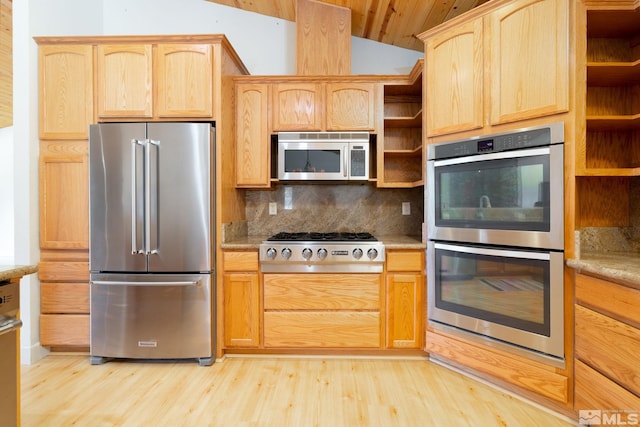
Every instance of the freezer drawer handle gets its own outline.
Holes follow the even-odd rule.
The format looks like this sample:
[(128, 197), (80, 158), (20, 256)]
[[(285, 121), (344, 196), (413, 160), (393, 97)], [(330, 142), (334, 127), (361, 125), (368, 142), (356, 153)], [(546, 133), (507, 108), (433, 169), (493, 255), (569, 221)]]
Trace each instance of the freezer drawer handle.
[(139, 282), (115, 281), (94, 281), (91, 283), (98, 285), (105, 285), (128, 286), (200, 286), (200, 282), (196, 281), (179, 281), (155, 282), (151, 281)]
[(7, 333), (13, 332), (15, 330), (19, 329), (22, 325), (23, 322), (19, 319), (15, 318), (7, 318), (4, 320), (0, 320), (0, 335)]

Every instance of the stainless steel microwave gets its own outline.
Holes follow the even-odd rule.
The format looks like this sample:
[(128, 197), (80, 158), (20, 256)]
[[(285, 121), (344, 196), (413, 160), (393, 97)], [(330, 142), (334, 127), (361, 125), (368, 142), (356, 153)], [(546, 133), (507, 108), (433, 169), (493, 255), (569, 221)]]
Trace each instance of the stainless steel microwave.
[(365, 181), (369, 179), (369, 168), (370, 160), (369, 156), (370, 136), (368, 132), (280, 132), (277, 136), (277, 167), (279, 180), (340, 180)]

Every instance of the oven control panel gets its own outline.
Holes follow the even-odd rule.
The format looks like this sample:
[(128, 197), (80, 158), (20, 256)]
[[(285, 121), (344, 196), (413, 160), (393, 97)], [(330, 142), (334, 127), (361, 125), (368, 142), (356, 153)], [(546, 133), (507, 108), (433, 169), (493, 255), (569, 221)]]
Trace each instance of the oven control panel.
[(550, 125), (517, 130), (511, 132), (471, 138), (432, 145), (428, 147), (428, 160), (434, 160), (452, 158), (521, 149), (551, 145), (564, 142), (564, 127), (562, 122), (558, 122)]

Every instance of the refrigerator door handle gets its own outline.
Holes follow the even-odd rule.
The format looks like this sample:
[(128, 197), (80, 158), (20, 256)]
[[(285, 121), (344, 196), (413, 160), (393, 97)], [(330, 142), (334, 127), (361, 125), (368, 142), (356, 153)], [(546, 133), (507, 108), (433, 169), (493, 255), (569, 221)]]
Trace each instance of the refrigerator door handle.
[(200, 282), (196, 281), (149, 281), (139, 282), (117, 281), (105, 281), (93, 281), (90, 283), (97, 285), (120, 286), (185, 286), (200, 286)]
[[(159, 210), (157, 206), (159, 187), (158, 173), (157, 169), (160, 141), (149, 139), (147, 140), (146, 163), (146, 197), (145, 201), (146, 205), (146, 214), (145, 218), (146, 230), (146, 246), (147, 254), (158, 254), (158, 232)], [(155, 173), (151, 181), (152, 174), (151, 167), (152, 164), (156, 165)], [(151, 149), (154, 148), (155, 156), (153, 163), (151, 157)], [(155, 203), (155, 209), (152, 209), (152, 185), (154, 193), (153, 203)], [(154, 216), (152, 219), (152, 212), (154, 212)]]
[(144, 147), (144, 143), (136, 139), (132, 139), (131, 142), (131, 216), (131, 253), (134, 255), (139, 254), (143, 254), (144, 250), (138, 246), (137, 231), (137, 178), (136, 168), (137, 166), (137, 149), (139, 145)]

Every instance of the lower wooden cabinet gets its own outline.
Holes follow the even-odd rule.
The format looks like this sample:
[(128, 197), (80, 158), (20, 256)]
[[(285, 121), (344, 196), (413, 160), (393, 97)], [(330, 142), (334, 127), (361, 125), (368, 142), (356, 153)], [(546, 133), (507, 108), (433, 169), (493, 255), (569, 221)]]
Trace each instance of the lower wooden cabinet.
[(424, 269), (424, 251), (387, 251), (386, 306), (387, 348), (410, 348), (415, 349), (422, 348), (424, 341), (425, 309)]
[(223, 309), (224, 326), (223, 324), (224, 344), (226, 348), (257, 348), (260, 344), (260, 283), (258, 269), (258, 251), (223, 252), (223, 263), (224, 273), (222, 277), (224, 300)]
[(640, 305), (640, 289), (582, 274), (576, 274), (575, 279), (576, 290), (575, 321), (575, 390), (574, 407), (576, 411), (594, 409), (621, 410), (637, 410), (640, 406), (640, 372), (638, 368), (638, 354), (640, 354), (640, 313), (637, 309)]
[(383, 328), (381, 321), (381, 274), (327, 274), (303, 273), (301, 274), (264, 274), (264, 348), (380, 348)]
[(42, 346), (57, 348), (87, 349), (90, 345), (89, 290), (89, 269), (87, 260), (79, 260), (87, 255), (80, 253), (71, 255), (65, 254), (44, 252), (43, 256), (47, 257), (62, 256), (75, 256), (80, 259), (50, 260), (40, 262), (38, 275), (40, 282), (41, 297), (40, 334), (40, 342)]

